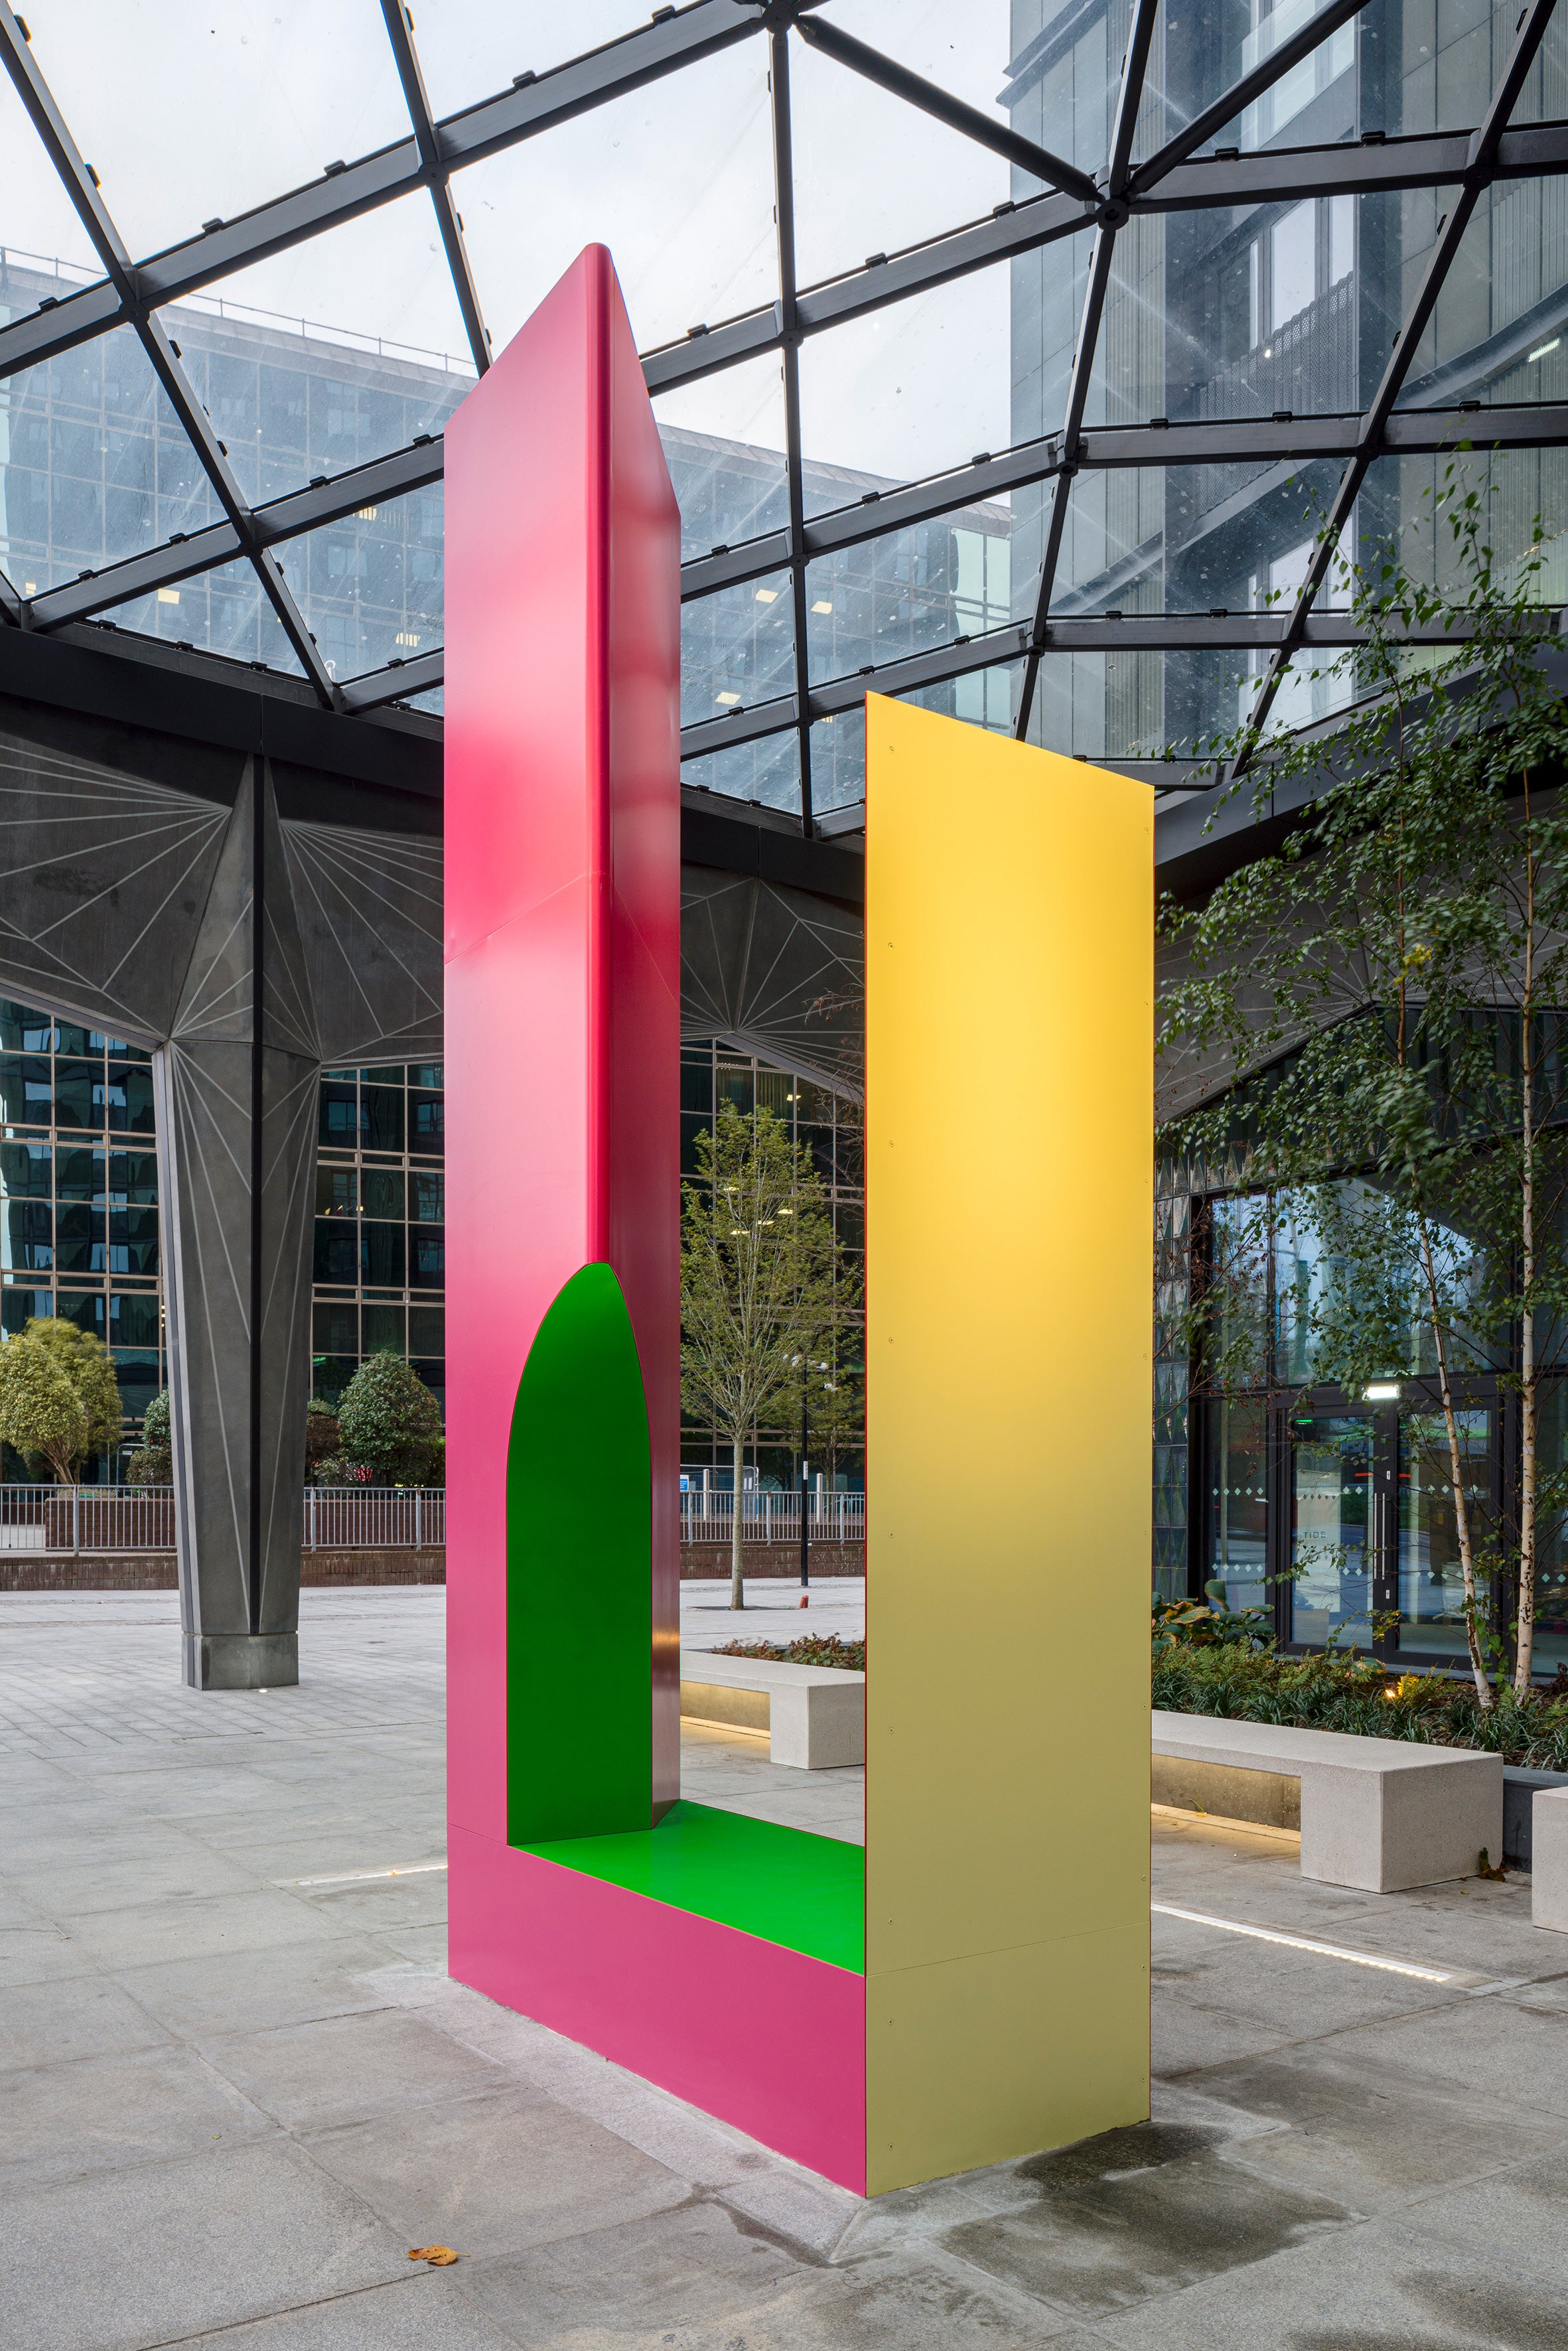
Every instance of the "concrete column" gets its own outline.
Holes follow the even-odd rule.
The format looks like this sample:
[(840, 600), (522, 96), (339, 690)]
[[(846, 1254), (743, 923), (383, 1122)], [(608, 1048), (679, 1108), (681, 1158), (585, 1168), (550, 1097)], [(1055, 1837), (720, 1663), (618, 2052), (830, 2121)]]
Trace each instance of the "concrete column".
[(297, 1683), (305, 1423), (309, 1375), (310, 1238), (319, 1062), (310, 993), (267, 771), (253, 761), (243, 779), (212, 879), (168, 1038), (154, 1057), (184, 1680), (198, 1689), (254, 1688)]

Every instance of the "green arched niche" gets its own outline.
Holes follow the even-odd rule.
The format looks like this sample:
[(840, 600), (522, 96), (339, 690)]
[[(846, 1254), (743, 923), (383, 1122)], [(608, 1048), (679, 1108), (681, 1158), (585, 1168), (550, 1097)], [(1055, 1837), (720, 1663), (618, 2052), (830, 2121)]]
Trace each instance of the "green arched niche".
[(646, 1401), (635, 1337), (619, 1280), (609, 1263), (591, 1263), (567, 1280), (540, 1322), (519, 1383), (508, 1448), (507, 1489), (507, 1835), (513, 1846), (649, 1829), (652, 1820), (652, 1689), (651, 1457)]

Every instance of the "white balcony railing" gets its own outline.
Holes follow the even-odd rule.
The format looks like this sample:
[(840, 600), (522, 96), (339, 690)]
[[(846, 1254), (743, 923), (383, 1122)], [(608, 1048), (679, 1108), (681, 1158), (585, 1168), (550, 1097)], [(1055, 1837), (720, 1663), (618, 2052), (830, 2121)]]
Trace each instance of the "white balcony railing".
[[(799, 1544), (800, 1533), (800, 1493), (797, 1489), (749, 1490), (743, 1494), (743, 1541)], [(808, 1532), (811, 1541), (861, 1543), (865, 1539), (865, 1495), (859, 1492), (833, 1492), (824, 1489), (811, 1492)], [(683, 1542), (729, 1543), (733, 1537), (734, 1491), (692, 1489), (681, 1495), (681, 1538)]]
[[(45, 1552), (172, 1552), (176, 1546), (172, 1489), (0, 1484), (0, 1552), (23, 1550)], [(306, 1488), (302, 1541), (306, 1550), (441, 1548), (446, 1543), (444, 1489), (350, 1488)], [(801, 1495), (796, 1490), (747, 1490), (742, 1497), (744, 1541), (799, 1545)], [(809, 1531), (812, 1542), (859, 1544), (865, 1539), (865, 1495), (821, 1490), (811, 1493)], [(736, 1497), (728, 1491), (694, 1489), (680, 1496), (681, 1541), (685, 1543), (730, 1543)]]

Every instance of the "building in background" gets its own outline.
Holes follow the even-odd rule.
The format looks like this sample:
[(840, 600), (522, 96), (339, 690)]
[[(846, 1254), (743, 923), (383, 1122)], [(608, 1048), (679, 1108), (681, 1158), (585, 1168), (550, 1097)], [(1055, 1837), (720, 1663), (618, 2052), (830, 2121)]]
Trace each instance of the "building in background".
[[(683, 1044), (681, 1061), (682, 1171), (685, 1177), (696, 1174), (695, 1136), (712, 1125), (726, 1101), (744, 1115), (764, 1108), (782, 1122), (796, 1144), (810, 1149), (842, 1258), (858, 1280), (863, 1267), (863, 1121), (860, 1099), (847, 1083), (841, 1089), (776, 1068), (727, 1044), (708, 1040)], [(820, 1426), (808, 1441), (813, 1468), (837, 1490), (864, 1490), (864, 1416), (852, 1409), (829, 1440)], [(791, 1488), (799, 1479), (800, 1425), (797, 1416), (758, 1428), (751, 1458), (761, 1487)], [(729, 1447), (704, 1426), (683, 1422), (682, 1467), (725, 1490), (734, 1488), (733, 1460)], [(859, 1319), (851, 1315), (845, 1326), (846, 1395), (863, 1395)]]
[(444, 1198), (443, 1070), (438, 1064), (329, 1071), (320, 1082), (312, 1304), (313, 1394), (334, 1405), (362, 1360), (385, 1348), (405, 1356), (444, 1406)]
[(127, 1418), (138, 1421), (166, 1379), (158, 1235), (158, 1187), (151, 1058), (124, 1041), (0, 999), (0, 1330), (14, 1334), (33, 1316), (68, 1318), (103, 1341), (111, 1351)]
[[(133, 332), (123, 329), (0, 381), (0, 569), (29, 597), (183, 532), (188, 537), (223, 519), (219, 506)], [(202, 298), (162, 313), (248, 496), (262, 503), (437, 434), (475, 380), (468, 363)], [(809, 579), (811, 676), (831, 677), (1001, 625), (1011, 616), (1009, 509), (984, 504), (820, 559)], [(439, 647), (444, 636), (443, 490), (439, 484), (386, 500), (279, 546), (278, 559), (333, 676), (347, 677)], [(707, 720), (793, 688), (792, 622), (787, 573), (713, 594), (684, 608), (682, 723)], [(789, 516), (781, 454), (666, 425), (662, 435), (682, 513), (684, 558), (782, 528)], [(107, 616), (127, 630), (297, 674), (299, 666), (250, 566), (242, 560), (124, 602)], [(786, 734), (687, 761), (684, 781), (724, 795), (793, 810), (800, 805), (795, 737)], [(814, 802), (821, 812), (858, 807), (863, 799), (863, 723), (851, 714), (817, 722), (813, 738)], [(64, 264), (0, 247), (0, 325), (73, 291), (78, 280)], [(936, 709), (1004, 728), (1012, 716), (1005, 680), (980, 674), (936, 685), (919, 697)], [(891, 480), (807, 459), (808, 511), (853, 505)], [(439, 712), (440, 689), (411, 697), (412, 706)]]
[[(1360, 413), (1372, 399), (1448, 207), (1442, 187), (1137, 214), (1118, 233), (1083, 420), (1088, 427)], [(1051, 603), (1052, 615), (1228, 614), (1288, 609), (1340, 478), (1342, 461), (1281, 461), (1081, 471), (1073, 481)], [(1371, 0), (1212, 141), (1218, 155), (1471, 129), (1480, 120), (1515, 37), (1519, 10), (1454, 0)], [(1484, 191), (1398, 395), (1401, 409), (1563, 400), (1568, 387), (1568, 182), (1550, 177), (1503, 180)], [(1092, 758), (1154, 758), (1234, 728), (1245, 714), (1265, 658), (1218, 650), (1055, 654), (1042, 667), (1030, 737)], [(1092, 173), (1103, 164), (1132, 0), (1012, 0), (1012, 58), (1003, 96), (1016, 128)], [(1213, 8), (1159, 10), (1133, 152), (1145, 158), (1313, 18), (1312, 0), (1224, 0)], [(1061, 430), (1088, 283), (1089, 233), (1013, 262), (1013, 436), (1019, 441)], [(1524, 552), (1539, 514), (1548, 543), (1536, 592), (1550, 602), (1568, 595), (1568, 455), (1532, 448), (1473, 460), (1472, 475), (1490, 491), (1492, 538), (1504, 566)], [(1396, 538), (1406, 561), (1428, 573), (1443, 553), (1426, 520), (1447, 459), (1382, 455), (1373, 462), (1341, 549), (1360, 563)], [(1568, 38), (1553, 24), (1514, 113), (1515, 123), (1568, 116)], [(1273, 706), (1273, 721), (1293, 727), (1327, 715), (1343, 688), (1323, 657), (1298, 659)], [(1016, 495), (1014, 568), (1021, 617), (1032, 618), (1050, 492)], [(1344, 584), (1332, 576), (1321, 603), (1344, 601)]]

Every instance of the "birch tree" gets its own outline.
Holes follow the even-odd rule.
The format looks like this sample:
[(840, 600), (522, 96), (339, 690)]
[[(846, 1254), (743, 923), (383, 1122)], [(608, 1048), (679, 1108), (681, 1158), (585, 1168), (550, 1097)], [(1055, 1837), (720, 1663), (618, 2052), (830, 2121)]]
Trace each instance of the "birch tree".
[(800, 1359), (825, 1356), (836, 1320), (852, 1305), (851, 1278), (840, 1260), (820, 1176), (805, 1146), (795, 1144), (785, 1123), (764, 1108), (747, 1117), (725, 1102), (713, 1130), (696, 1136), (697, 1176), (683, 1186), (682, 1270), (682, 1389), (686, 1412), (711, 1424), (732, 1449), (735, 1501), (731, 1553), (731, 1608), (744, 1608), (743, 1512), (745, 1451), (761, 1420), (790, 1420), (798, 1410)]

